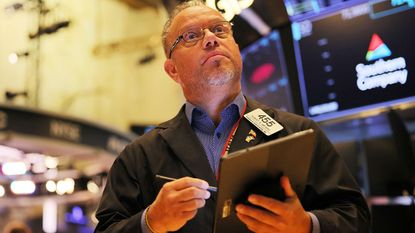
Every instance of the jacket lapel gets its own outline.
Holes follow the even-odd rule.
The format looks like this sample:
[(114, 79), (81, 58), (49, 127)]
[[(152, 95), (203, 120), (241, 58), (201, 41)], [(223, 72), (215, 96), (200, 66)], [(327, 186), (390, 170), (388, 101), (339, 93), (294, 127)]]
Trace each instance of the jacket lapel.
[(190, 172), (194, 177), (207, 181), (212, 187), (217, 185), (215, 176), (211, 169), (204, 150), (196, 135), (193, 131), (185, 115), (184, 106), (177, 116), (171, 121), (167, 124), (161, 126), (166, 128), (160, 132), (161, 135), (173, 151), (176, 156), (181, 160), (184, 165)]

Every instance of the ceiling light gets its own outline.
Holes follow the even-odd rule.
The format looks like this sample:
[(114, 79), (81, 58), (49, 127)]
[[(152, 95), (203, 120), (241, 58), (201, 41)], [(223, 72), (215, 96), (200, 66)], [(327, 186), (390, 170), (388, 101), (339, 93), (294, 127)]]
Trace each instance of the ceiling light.
[(2, 165), (2, 169), (3, 173), (4, 174), (8, 176), (22, 175), (26, 173), (27, 171), (27, 165), (23, 162), (7, 162)]
[(240, 14), (243, 10), (248, 8), (253, 4), (254, 0), (218, 0), (220, 1), (212, 0), (206, 0), (206, 5), (212, 8), (220, 11), (225, 19), (229, 21), (236, 15)]
[(3, 197), (5, 194), (5, 190), (3, 186), (1, 184), (0, 187), (0, 197)]
[(8, 59), (11, 64), (16, 64), (19, 60), (20, 59), (18, 58), (25, 57), (29, 56), (29, 52), (23, 52), (19, 53), (13, 52), (14, 53), (9, 54)]
[(46, 187), (47, 191), (51, 192), (55, 192), (57, 188), (57, 187), (56, 183), (52, 180), (50, 180), (46, 182)]
[(27, 180), (22, 180), (18, 181), (15, 181), (11, 182), (10, 187), (12, 192), (17, 195), (32, 194), (35, 192), (36, 188), (35, 184), (33, 181)]
[(99, 187), (94, 181), (90, 180), (89, 182), (88, 180), (87, 187), (88, 191), (90, 191), (92, 193), (98, 193), (100, 191)]
[(58, 181), (56, 189), (56, 193), (59, 195), (62, 195), (66, 193), (69, 194), (73, 193), (75, 185), (75, 181), (71, 178), (66, 178), (66, 179)]
[(10, 55), (9, 53), (8, 60), (11, 64), (16, 64), (18, 61), (18, 57), (16, 53), (11, 53)]
[(44, 161), (47, 168), (51, 169), (55, 169), (58, 165), (58, 159), (54, 157), (48, 156), (44, 159), (46, 160)]
[(0, 162), (5, 161), (11, 160), (14, 159), (19, 159), (22, 157), (23, 153), (23, 152), (17, 149), (11, 147), (0, 145)]

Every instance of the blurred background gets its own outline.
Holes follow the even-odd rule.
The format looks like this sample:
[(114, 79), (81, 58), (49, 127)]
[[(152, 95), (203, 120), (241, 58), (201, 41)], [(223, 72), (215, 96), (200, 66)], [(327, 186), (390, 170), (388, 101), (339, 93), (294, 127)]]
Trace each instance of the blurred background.
[[(60, 233), (72, 232), (79, 233), (93, 232), (96, 221), (94, 214), (111, 164), (124, 146), (157, 124), (173, 117), (185, 101), (180, 88), (164, 73), (163, 65), (165, 58), (161, 43), (161, 31), (170, 11), (180, 0), (0, 0), (0, 232), (8, 232), (11, 227), (24, 225), (33, 232)], [(366, 196), (373, 215), (372, 233), (393, 232), (415, 232), (415, 203), (414, 199), (415, 171), (415, 32), (415, 1), (408, 0), (205, 0), (208, 5), (220, 11), (234, 26), (234, 37), (240, 46), (244, 65), (242, 81), (244, 93), (266, 104), (308, 117), (318, 122), (345, 161)]]

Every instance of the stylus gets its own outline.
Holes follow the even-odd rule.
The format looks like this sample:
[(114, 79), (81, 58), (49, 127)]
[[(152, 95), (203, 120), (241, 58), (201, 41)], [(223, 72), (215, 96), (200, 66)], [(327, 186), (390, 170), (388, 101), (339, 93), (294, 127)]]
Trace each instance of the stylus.
[[(169, 181), (173, 181), (177, 180), (176, 178), (168, 177), (160, 175), (156, 175), (156, 178), (158, 178)], [(217, 192), (217, 187), (209, 186), (207, 189), (210, 191), (215, 192)]]

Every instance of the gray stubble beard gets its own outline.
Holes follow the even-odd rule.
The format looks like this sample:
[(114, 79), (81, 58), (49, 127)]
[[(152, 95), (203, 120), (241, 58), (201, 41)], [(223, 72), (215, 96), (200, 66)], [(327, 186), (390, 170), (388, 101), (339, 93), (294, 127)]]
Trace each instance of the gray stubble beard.
[(211, 76), (206, 78), (207, 80), (207, 84), (213, 86), (221, 86), (227, 83), (233, 79), (235, 74), (235, 72), (230, 70), (227, 70), (227, 71), (215, 74)]
[(225, 69), (221, 68), (220, 62), (218, 61), (216, 61), (217, 69), (219, 69), (220, 70), (214, 73), (215, 74), (207, 75), (202, 75), (202, 77), (204, 76), (206, 80), (208, 85), (215, 86), (221, 86), (228, 83), (230, 81), (234, 79), (236, 75), (238, 75), (235, 69), (229, 69), (231, 68)]

